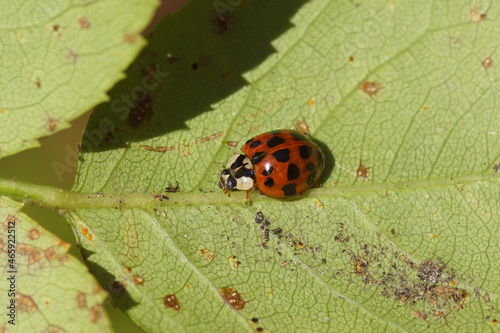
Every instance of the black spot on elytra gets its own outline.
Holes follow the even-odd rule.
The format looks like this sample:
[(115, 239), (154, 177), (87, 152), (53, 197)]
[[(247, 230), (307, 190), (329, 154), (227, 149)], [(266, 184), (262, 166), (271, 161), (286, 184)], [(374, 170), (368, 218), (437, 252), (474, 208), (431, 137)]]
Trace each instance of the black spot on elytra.
[(298, 178), (300, 174), (300, 171), (296, 164), (291, 164), (288, 166), (287, 175), (287, 179), (290, 181), (294, 180)]
[(266, 176), (266, 177), (270, 175), (272, 173), (273, 169), (273, 168), (270, 164), (266, 164), (264, 170), (262, 171), (262, 175)]
[(253, 164), (257, 164), (260, 163), (265, 156), (266, 155), (265, 152), (256, 152), (252, 157), (251, 161)]
[(296, 132), (291, 132), (290, 135), (291, 136), (297, 141), (309, 141), (308, 138), (304, 135), (300, 133)]
[(282, 187), (282, 190), (286, 197), (287, 196), (291, 196), (296, 194), (296, 184), (294, 183), (290, 183)]
[(268, 132), (269, 134), (273, 135), (277, 135), (281, 133), (281, 130), (276, 130)]
[(272, 154), (275, 159), (279, 162), (285, 163), (283, 162), (288, 162), (290, 158), (290, 150), (288, 149), (282, 149), (278, 150)]
[(254, 139), (255, 138), (250, 138), (252, 139), (247, 140), (245, 144), (247, 144), (251, 143)]
[(240, 154), (238, 158), (237, 158), (235, 162), (234, 161), (230, 168), (232, 169), (236, 169), (242, 166), (243, 166), (243, 160), (247, 157), (244, 155)]
[(267, 178), (265, 182), (264, 183), (265, 186), (270, 187), (274, 186), (274, 180), (271, 178)]
[(250, 144), (250, 148), (254, 148), (260, 145), (261, 143), (261, 141), (257, 140), (255, 141)]
[(266, 143), (269, 148), (273, 148), (283, 143), (286, 140), (281, 137), (277, 136), (274, 136), (269, 139), (268, 140)]
[(307, 180), (307, 184), (310, 186), (314, 184), (316, 177), (317, 173), (316, 172), (312, 172), (308, 177)]
[(311, 146), (307, 145), (301, 145), (299, 148), (299, 152), (302, 159), (309, 159), (312, 154), (312, 150)]
[(315, 166), (314, 163), (310, 162), (308, 162), (306, 166), (306, 169), (309, 171), (313, 171), (315, 170)]

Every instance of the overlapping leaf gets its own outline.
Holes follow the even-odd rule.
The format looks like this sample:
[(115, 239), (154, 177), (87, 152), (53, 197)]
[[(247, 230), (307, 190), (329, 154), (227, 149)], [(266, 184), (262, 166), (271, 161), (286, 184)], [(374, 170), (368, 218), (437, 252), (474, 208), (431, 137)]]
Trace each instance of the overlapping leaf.
[[(105, 295), (99, 284), (84, 265), (75, 258), (67, 254), (69, 245), (42, 228), (39, 224), (20, 212), (21, 204), (6, 198), (0, 198), (0, 238), (2, 267), (0, 289), (4, 303), (4, 314), (0, 325), (2, 331), (31, 332), (53, 331), (110, 332), (110, 323), (102, 306)], [(11, 300), (15, 301), (12, 308)]]
[(59, 2), (50, 0), (38, 1), (33, 0), (17, 1), (1, 0), (0, 5), (0, 61), (2, 68), (0, 79), (0, 158), (39, 145), (37, 139), (54, 133), (69, 127), (69, 122), (108, 98), (106, 93), (118, 80), (123, 78), (123, 72), (144, 45), (144, 39), (139, 35), (151, 19), (158, 2), (154, 0), (146, 1), (91, 1), (79, 0)]

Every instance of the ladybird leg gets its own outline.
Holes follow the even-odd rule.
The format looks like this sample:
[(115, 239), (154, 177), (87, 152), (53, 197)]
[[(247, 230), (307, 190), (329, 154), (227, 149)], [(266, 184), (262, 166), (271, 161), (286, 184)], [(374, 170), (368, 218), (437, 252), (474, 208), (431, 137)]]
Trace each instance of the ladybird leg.
[(248, 190), (246, 191), (245, 204), (248, 205), (249, 199), (249, 191), (251, 190)]
[(230, 190), (227, 188), (225, 188), (225, 194), (229, 195), (228, 196), (228, 197), (232, 196), (230, 194)]

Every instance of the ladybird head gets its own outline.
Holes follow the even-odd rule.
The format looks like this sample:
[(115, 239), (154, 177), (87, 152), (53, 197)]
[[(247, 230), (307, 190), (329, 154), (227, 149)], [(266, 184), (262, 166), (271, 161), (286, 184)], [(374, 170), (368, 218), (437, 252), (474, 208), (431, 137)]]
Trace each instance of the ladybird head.
[(222, 170), (219, 175), (219, 187), (223, 189), (230, 190), (244, 190), (242, 191), (252, 190), (255, 186), (255, 175), (252, 164), (246, 155), (240, 154), (235, 153), (229, 160), (226, 165), (226, 169)]
[(220, 172), (219, 177), (219, 182), (218, 184), (221, 189), (233, 190), (236, 186), (236, 181), (235, 177), (231, 175), (230, 170), (231, 169), (225, 169)]

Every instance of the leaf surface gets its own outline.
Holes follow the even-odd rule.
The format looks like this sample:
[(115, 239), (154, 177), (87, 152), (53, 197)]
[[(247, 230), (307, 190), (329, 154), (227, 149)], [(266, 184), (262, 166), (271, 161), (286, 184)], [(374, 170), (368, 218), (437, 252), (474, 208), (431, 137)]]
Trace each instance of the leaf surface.
[[(156, 28), (150, 43), (127, 73), (128, 78), (111, 91), (111, 102), (95, 110), (84, 137), (75, 191), (97, 196), (153, 193), (162, 194), (166, 186), (179, 184), (180, 192), (161, 195), (146, 205), (132, 199), (118, 201), (115, 207), (80, 209), (69, 214), (93, 271), (103, 285), (111, 285), (112, 299), (147, 331), (253, 331), (260, 328), (271, 331), (383, 331), (436, 330), (493, 331), (498, 306), (500, 245), (497, 235), (500, 191), (497, 171), (500, 157), (496, 95), (499, 90), (493, 36), (498, 27), (499, 4), (459, 1), (450, 6), (428, 1), (412, 2), (373, 1), (358, 3), (325, 0), (312, 2), (292, 1), (281, 3), (254, 1), (227, 8), (213, 1), (194, 2)], [(225, 196), (217, 186), (218, 168), (252, 136), (274, 129), (291, 128), (296, 120), (304, 120), (327, 153), (327, 167), (321, 186), (293, 200), (281, 201), (251, 193), (251, 205), (244, 205), (244, 192)], [(78, 231), (86, 227), (93, 235), (90, 241)], [(260, 211), (269, 224), (253, 221)]]
[[(31, 332), (54, 331), (111, 332), (110, 322), (102, 305), (106, 294), (84, 264), (67, 254), (70, 245), (53, 235), (20, 211), (22, 205), (9, 199), (1, 197), (0, 202), (0, 241), (1, 249), (0, 258), (2, 265), (0, 288), (4, 302), (4, 312), (0, 325), (3, 331)], [(11, 303), (13, 299), (15, 307), (7, 308)]]
[(145, 44), (140, 34), (150, 20), (158, 4), (157, 0), (139, 1), (97, 1), (75, 0), (62, 2), (51, 0), (32, 0), (16, 1), (0, 0), (0, 61), (2, 68), (0, 79), (0, 157), (4, 157), (26, 149), (39, 146), (37, 139), (47, 136), (69, 127), (69, 122), (86, 112), (99, 103), (108, 100), (106, 93), (116, 82), (124, 77), (123, 71), (130, 63)]

